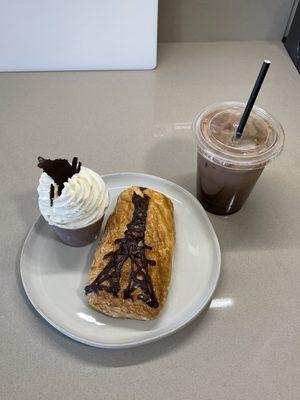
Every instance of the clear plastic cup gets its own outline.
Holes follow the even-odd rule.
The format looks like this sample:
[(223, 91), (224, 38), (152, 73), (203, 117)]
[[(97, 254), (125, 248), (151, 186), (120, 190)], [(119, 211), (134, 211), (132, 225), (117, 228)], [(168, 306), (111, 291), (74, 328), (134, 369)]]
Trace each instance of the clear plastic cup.
[(265, 166), (274, 160), (281, 153), (284, 143), (284, 131), (279, 122), (271, 115), (262, 109), (254, 106), (245, 127), (241, 138), (236, 138), (235, 133), (246, 104), (237, 102), (225, 102), (210, 106), (201, 112), (195, 119), (194, 128), (197, 146), (197, 197), (206, 210), (212, 213), (220, 215), (227, 215), (237, 212), (243, 206)]

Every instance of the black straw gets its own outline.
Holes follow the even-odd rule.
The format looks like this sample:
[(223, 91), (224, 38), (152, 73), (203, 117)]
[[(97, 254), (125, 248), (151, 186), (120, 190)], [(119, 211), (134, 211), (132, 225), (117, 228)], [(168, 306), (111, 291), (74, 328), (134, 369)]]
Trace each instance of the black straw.
[(236, 133), (236, 138), (240, 138), (242, 135), (243, 131), (248, 119), (252, 109), (265, 77), (271, 62), (267, 60), (265, 60), (262, 66), (254, 86), (248, 101), (245, 109), (238, 126)]

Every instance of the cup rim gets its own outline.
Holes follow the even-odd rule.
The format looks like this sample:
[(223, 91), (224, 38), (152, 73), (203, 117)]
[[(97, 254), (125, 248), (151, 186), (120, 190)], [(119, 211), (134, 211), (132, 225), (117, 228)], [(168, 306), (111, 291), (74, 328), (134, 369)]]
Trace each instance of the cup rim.
[(206, 115), (220, 108), (220, 109), (228, 107), (235, 108), (245, 108), (246, 104), (242, 102), (232, 101), (223, 102), (215, 103), (207, 107), (198, 113), (193, 123), (193, 131), (198, 151), (203, 157), (217, 165), (227, 168), (241, 170), (241, 169), (250, 170), (263, 168), (277, 158), (282, 151), (285, 139), (285, 135), (282, 125), (275, 119), (271, 113), (257, 106), (253, 107), (254, 112), (268, 121), (273, 127), (276, 133), (276, 138), (274, 144), (261, 154), (257, 155), (242, 156), (231, 154), (226, 154), (213, 147), (205, 140), (203, 135), (201, 135), (201, 121)]

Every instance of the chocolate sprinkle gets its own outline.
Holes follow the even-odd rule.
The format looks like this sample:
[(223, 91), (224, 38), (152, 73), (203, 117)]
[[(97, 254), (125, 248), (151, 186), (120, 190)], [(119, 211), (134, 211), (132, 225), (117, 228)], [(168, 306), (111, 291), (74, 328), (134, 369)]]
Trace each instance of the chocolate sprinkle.
[(134, 205), (134, 210), (131, 222), (127, 225), (127, 229), (124, 233), (124, 238), (116, 239), (114, 243), (119, 244), (117, 249), (105, 255), (103, 259), (110, 259), (105, 267), (91, 284), (85, 287), (85, 294), (100, 291), (105, 291), (116, 297), (121, 289), (120, 285), (121, 273), (122, 268), (125, 262), (130, 258), (131, 266), (131, 271), (127, 287), (123, 291), (123, 298), (133, 300), (132, 294), (138, 289), (142, 292), (136, 297), (145, 302), (149, 307), (158, 308), (159, 304), (154, 292), (152, 282), (148, 270), (148, 265), (154, 266), (157, 262), (146, 258), (145, 251), (153, 248), (145, 244), (146, 220), (150, 197), (145, 194), (143, 197), (134, 192), (132, 196), (132, 201)]
[[(62, 191), (64, 187), (64, 183), (75, 174), (80, 172), (81, 166), (81, 162), (78, 163), (78, 158), (74, 157), (72, 161), (72, 165), (65, 159), (54, 159), (56, 160), (45, 159), (42, 157), (38, 157), (38, 167), (43, 169), (43, 171), (49, 175), (54, 181), (58, 186), (58, 196), (60, 196)], [(53, 201), (55, 192), (54, 191), (54, 185), (51, 184), (50, 189), (50, 206), (53, 206)]]

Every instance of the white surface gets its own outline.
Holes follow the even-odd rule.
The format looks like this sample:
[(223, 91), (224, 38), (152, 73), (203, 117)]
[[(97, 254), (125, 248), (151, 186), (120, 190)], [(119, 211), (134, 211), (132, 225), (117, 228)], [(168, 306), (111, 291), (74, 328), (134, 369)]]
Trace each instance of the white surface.
[(157, 0), (87, 0), (83, 1), (77, 0), (25, 0), (0, 0), (0, 71), (61, 70), (112, 69), (153, 69), (156, 65), (157, 35)]
[(216, 287), (220, 271), (220, 251), (217, 238), (207, 216), (199, 202), (188, 192), (179, 186), (166, 180), (143, 174), (126, 173), (103, 176), (110, 193), (111, 202), (106, 217), (113, 211), (117, 197), (124, 188), (135, 185), (149, 187), (160, 191), (173, 199), (176, 229), (176, 243), (172, 276), (167, 304), (157, 319), (153, 321), (138, 321), (113, 319), (95, 311), (88, 307), (84, 291), (87, 280), (87, 274), (97, 243), (81, 248), (70, 248), (58, 241), (46, 222), (40, 218), (31, 230), (25, 242), (21, 257), (21, 276), (26, 293), (37, 311), (51, 324), (63, 333), (78, 341), (97, 347), (112, 348), (129, 347), (159, 339), (175, 331), (190, 321), (206, 306)]

